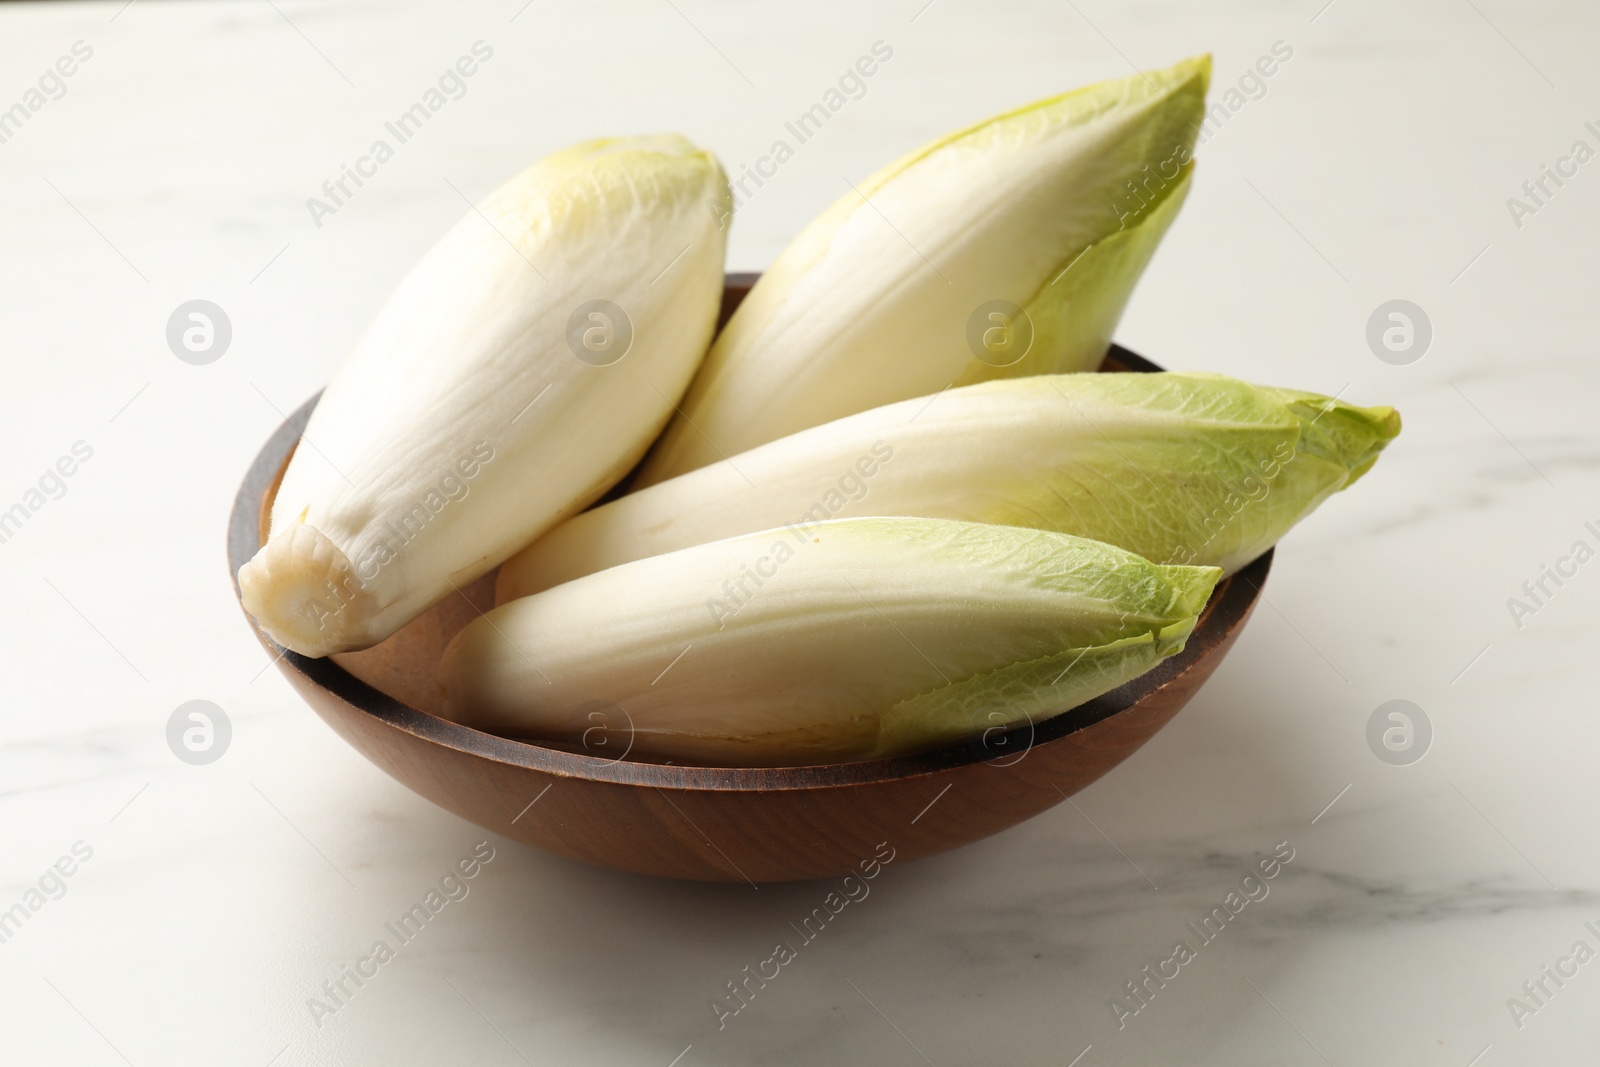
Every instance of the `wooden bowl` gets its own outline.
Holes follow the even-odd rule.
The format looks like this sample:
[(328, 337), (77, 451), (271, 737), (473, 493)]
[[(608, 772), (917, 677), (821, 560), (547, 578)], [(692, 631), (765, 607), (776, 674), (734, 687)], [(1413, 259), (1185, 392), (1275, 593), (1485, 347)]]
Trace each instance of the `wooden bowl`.
[[(415, 792), (486, 829), (565, 856), (618, 869), (684, 879), (751, 883), (819, 878), (852, 872), (886, 843), (898, 861), (931, 855), (989, 836), (1058, 804), (1128, 757), (1178, 712), (1219, 665), (1248, 617), (1270, 569), (1271, 551), (1219, 585), (1184, 651), (1139, 678), (1095, 700), (1033, 725), (936, 751), (873, 761), (793, 768), (712, 768), (612, 759), (483, 733), (439, 718), (434, 672), (447, 641), (492, 603), (493, 573), (464, 589), (373, 649), (315, 660), (284, 650), (249, 622), (284, 674), (317, 713), (368, 759)], [(229, 565), (234, 577), (260, 547), (277, 485), (317, 399), (313, 397), (270, 438), (251, 466), (236, 497), (229, 528)], [(1114, 345), (1101, 371), (1150, 372), (1161, 368)], [(748, 291), (755, 275), (729, 275), (722, 310), (723, 323)]]

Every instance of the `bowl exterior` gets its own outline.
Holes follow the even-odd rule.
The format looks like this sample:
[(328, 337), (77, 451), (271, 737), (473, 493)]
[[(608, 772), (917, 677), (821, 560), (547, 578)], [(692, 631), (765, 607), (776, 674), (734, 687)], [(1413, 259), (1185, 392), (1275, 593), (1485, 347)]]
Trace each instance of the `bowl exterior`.
[(706, 881), (763, 883), (841, 876), (891, 849), (896, 862), (929, 856), (984, 838), (1043, 812), (1090, 784), (1133, 753), (1181, 709), (1220, 663), (1239, 631), (1234, 625), (1179, 675), (1100, 722), (995, 757), (900, 776), (828, 781), (830, 768), (818, 768), (814, 784), (798, 780), (779, 787), (658, 780), (653, 772), (681, 770), (583, 757), (478, 733), (396, 704), (326, 660), (280, 663), (285, 675), (311, 707), (344, 739), (384, 771), (420, 795), (487, 830), (584, 862), (645, 874)]

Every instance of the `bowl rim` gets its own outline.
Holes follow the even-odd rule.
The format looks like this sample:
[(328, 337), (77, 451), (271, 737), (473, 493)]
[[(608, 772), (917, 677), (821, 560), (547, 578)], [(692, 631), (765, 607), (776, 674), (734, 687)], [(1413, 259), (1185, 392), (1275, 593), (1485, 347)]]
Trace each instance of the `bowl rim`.
[[(834, 788), (928, 776), (985, 761), (1003, 766), (1021, 762), (1034, 748), (1053, 743), (1135, 707), (1188, 672), (1227, 641), (1251, 611), (1270, 570), (1274, 550), (1269, 550), (1219, 583), (1183, 651), (1131, 681), (1081, 705), (998, 734), (918, 753), (860, 761), (787, 767), (728, 767), (608, 759), (478, 731), (413, 707), (358, 679), (330, 658), (313, 659), (283, 648), (266, 635), (245, 611), (246, 621), (282, 671), (323, 689), (351, 707), (395, 729), (467, 755), (558, 776), (607, 783), (679, 790), (749, 790), (772, 791)], [(228, 530), (228, 561), (235, 598), (239, 599), (238, 571), (261, 547), (261, 518), (266, 495), (273, 491), (321, 395), (320, 389), (276, 429), (253, 459), (234, 499)], [(1155, 373), (1164, 368), (1114, 343), (1105, 358), (1133, 373)], [(741, 284), (750, 276), (728, 275), (729, 288)]]

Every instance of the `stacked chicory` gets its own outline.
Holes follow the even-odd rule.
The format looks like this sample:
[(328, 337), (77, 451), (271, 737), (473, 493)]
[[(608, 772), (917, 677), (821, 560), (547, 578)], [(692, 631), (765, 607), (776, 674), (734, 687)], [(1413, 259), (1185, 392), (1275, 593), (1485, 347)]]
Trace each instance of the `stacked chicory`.
[[(1400, 427), (1396, 412), (1207, 374), (1094, 374), (1134, 285), (1188, 193), (1210, 67), (1205, 57), (1045, 100), (936, 141), (863, 181), (802, 231), (755, 286), (713, 343), (730, 192), (719, 164), (679, 137), (592, 142), (548, 158), (490, 197), (414, 269), (322, 398), (279, 490), (266, 545), (239, 573), (244, 604), (273, 638), (301, 654), (322, 655), (376, 644), (451, 590), (499, 566), (496, 608), (455, 636), (438, 671), (445, 709), (457, 721), (503, 734), (578, 743), (600, 710), (626, 721), (632, 757), (753, 766), (833, 762), (914, 751), (1058, 713), (1126, 682), (1182, 649), (1217, 582), (1264, 551), (1329, 495), (1359, 479)], [(584, 511), (649, 450), (626, 494)]]

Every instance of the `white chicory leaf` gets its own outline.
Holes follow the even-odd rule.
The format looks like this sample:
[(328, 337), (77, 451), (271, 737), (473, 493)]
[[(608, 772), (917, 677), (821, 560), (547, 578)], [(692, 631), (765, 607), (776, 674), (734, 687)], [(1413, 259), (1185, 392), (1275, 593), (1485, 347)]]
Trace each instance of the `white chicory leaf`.
[(559, 525), (501, 567), (496, 596), (501, 603), (621, 563), (766, 528), (807, 526), (827, 519), (860, 516), (918, 516), (1026, 526), (1065, 532), (1115, 544), (1157, 562), (1214, 565), (1233, 572), (1266, 550), (1325, 499), (1365, 473), (1401, 425), (1392, 407), (1362, 407), (1318, 395), (1264, 387), (1206, 373), (1043, 375), (987, 382), (878, 408), (812, 428), (596, 507)]
[(467, 626), (446, 650), (439, 676), (450, 718), (490, 732), (579, 742), (594, 729), (599, 708), (608, 752), (732, 765), (809, 764), (889, 755), (948, 743), (981, 731), (1043, 720), (1130, 680), (1181, 649), (1221, 573), (1215, 568), (1157, 565), (1118, 548), (1075, 537), (1025, 528), (912, 518), (858, 518), (744, 535), (615, 567), (503, 605)]
[(492, 568), (551, 525), (587, 506), (637, 462), (685, 389), (710, 340), (722, 292), (724, 235), (706, 204), (730, 199), (725, 178), (716, 160), (678, 136), (591, 141), (554, 154), (513, 179), (463, 218), (409, 273), (324, 392), (278, 489), (267, 544), (238, 573), (243, 604), (275, 641), (312, 657), (369, 646), (389, 635), (441, 597)]
[(994, 117), (925, 146), (854, 186), (796, 237), (758, 282), (717, 340), (683, 404), (634, 483), (637, 487), (661, 481), (807, 427), (888, 403), (988, 378), (1095, 370), (1132, 289), (1188, 191), (1194, 139), (1202, 121), (1211, 60), (1203, 55), (1168, 68), (1097, 84)]

